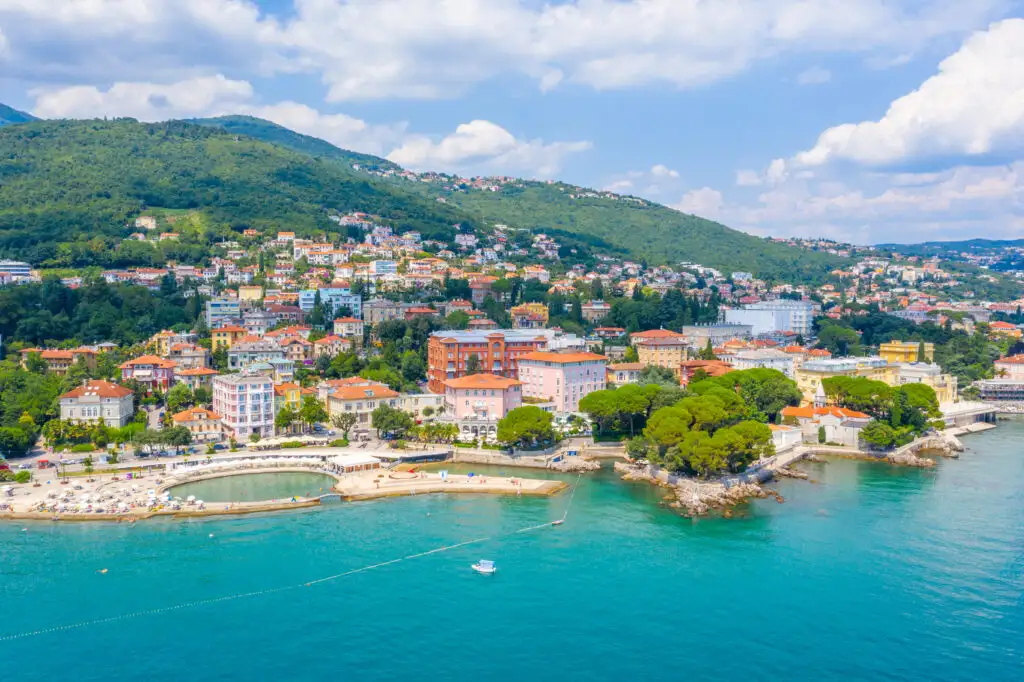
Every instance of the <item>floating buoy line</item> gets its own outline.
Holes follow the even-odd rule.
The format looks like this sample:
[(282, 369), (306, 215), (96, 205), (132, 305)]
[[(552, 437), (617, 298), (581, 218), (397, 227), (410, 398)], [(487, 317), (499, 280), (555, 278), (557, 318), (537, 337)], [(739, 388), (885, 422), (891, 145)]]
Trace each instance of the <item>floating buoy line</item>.
[(573, 488), (562, 518), (523, 528), (503, 534), (478, 538), (436, 548), (357, 568), (309, 581), (271, 588), (200, 600), (196, 600), (175, 605), (131, 612), (118, 615), (0, 636), (0, 642), (4, 642), (62, 632), (149, 616), (157, 615), (232, 601), (252, 598), (315, 586), (402, 562), (437, 554), (489, 541), (550, 527), (562, 525), (566, 521), (579, 480), (579, 476)]

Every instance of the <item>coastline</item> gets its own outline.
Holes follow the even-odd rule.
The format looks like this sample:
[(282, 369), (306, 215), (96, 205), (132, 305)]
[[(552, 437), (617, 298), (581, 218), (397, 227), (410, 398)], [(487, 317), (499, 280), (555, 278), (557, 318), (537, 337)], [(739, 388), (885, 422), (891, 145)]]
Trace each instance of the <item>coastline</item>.
[(889, 453), (875, 453), (846, 447), (810, 444), (797, 446), (774, 457), (758, 468), (744, 473), (709, 481), (705, 481), (672, 473), (653, 465), (628, 462), (615, 462), (614, 469), (625, 481), (641, 481), (671, 490), (674, 500), (669, 506), (683, 511), (685, 517), (705, 516), (713, 509), (723, 510), (723, 517), (731, 517), (730, 508), (754, 498), (774, 497), (779, 504), (785, 501), (784, 497), (774, 490), (763, 487), (766, 482), (780, 478), (808, 479), (808, 475), (789, 467), (801, 460), (823, 461), (819, 457), (835, 457), (919, 468), (935, 467), (936, 460), (919, 455), (929, 454), (956, 459), (965, 448), (956, 436), (984, 432), (996, 427), (992, 424), (975, 424), (923, 436)]

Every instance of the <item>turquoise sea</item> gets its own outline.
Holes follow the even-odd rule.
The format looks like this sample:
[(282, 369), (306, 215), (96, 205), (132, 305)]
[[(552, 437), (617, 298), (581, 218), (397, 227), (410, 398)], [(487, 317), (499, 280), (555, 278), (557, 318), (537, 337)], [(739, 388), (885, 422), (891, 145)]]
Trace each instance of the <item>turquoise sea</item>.
[[(970, 451), (929, 471), (841, 460), (805, 465), (815, 482), (785, 481), (778, 485), (787, 502), (755, 501), (736, 518), (690, 521), (659, 505), (662, 492), (640, 484), (624, 484), (608, 473), (582, 479), (565, 526), (511, 535), (506, 534), (562, 515), (569, 494), (546, 499), (422, 495), (262, 516), (124, 525), (86, 524), (0, 523), (0, 679), (13, 680), (242, 680), (247, 679), (636, 680), (1020, 680), (1024, 669), (1024, 422), (964, 439)], [(497, 538), (306, 586), (305, 582), (487, 535)], [(105, 621), (121, 615), (250, 592), (256, 595)], [(468, 566), (480, 557), (497, 561), (497, 576), (477, 576)], [(85, 622), (87, 626), (4, 640), (2, 636)]]

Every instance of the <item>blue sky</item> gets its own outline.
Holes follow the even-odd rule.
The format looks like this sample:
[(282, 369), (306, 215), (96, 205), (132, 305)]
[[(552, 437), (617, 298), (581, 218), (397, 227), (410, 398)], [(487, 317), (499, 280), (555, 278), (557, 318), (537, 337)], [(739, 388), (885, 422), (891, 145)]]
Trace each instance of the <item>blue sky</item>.
[(569, 0), (549, 3), (517, 0), (0, 0), (0, 101), (43, 117), (131, 116), (144, 120), (240, 113), (254, 114), (351, 149), (377, 154), (416, 169), (557, 179), (642, 196), (761, 235), (823, 236), (861, 243), (976, 237), (1024, 238), (1024, 6), (1012, 0)]

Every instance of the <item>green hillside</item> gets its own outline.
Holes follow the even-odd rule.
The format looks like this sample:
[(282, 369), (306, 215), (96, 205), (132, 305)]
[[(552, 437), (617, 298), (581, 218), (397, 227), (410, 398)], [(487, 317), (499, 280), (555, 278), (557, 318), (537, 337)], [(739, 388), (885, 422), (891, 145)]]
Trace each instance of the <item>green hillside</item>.
[[(588, 191), (568, 184), (527, 182), (524, 187), (510, 187), (498, 193), (473, 191), (453, 193), (442, 191), (438, 185), (393, 179), (392, 186), (429, 198), (441, 197), (477, 218), (478, 222), (497, 223), (535, 230), (551, 229), (578, 234), (584, 242), (609, 245), (616, 251), (657, 263), (690, 261), (728, 271), (747, 271), (773, 279), (820, 281), (828, 272), (845, 263), (845, 259), (773, 243), (702, 218), (685, 214), (651, 202), (597, 198), (571, 199), (570, 194)], [(205, 125), (215, 125), (321, 158), (339, 160), (348, 165), (354, 162), (372, 169), (399, 168), (391, 162), (377, 157), (345, 151), (316, 138), (298, 134), (272, 123), (249, 117), (224, 117), (196, 121)]]
[(399, 189), (333, 162), (213, 128), (181, 122), (146, 124), (126, 119), (109, 121), (43, 121), (0, 127), (0, 255), (24, 257), (37, 264), (50, 258), (65, 245), (99, 236), (122, 237), (134, 231), (131, 219), (152, 208), (202, 211), (212, 239), (227, 231), (250, 227), (267, 230), (288, 229), (307, 234), (317, 229), (338, 229), (328, 218), (329, 212), (362, 211), (387, 217), (402, 229), (418, 229), (426, 235), (451, 236), (453, 224), (470, 222), (456, 209)]
[(447, 201), (484, 220), (533, 229), (556, 229), (598, 238), (627, 251), (635, 258), (645, 258), (653, 263), (689, 261), (728, 272), (749, 271), (761, 277), (791, 281), (819, 281), (829, 272), (846, 261), (840, 258), (774, 243), (730, 228), (713, 221), (680, 212), (652, 202), (603, 198), (570, 198), (586, 190), (571, 185), (528, 182), (521, 187), (507, 187), (499, 192), (470, 191), (445, 194)]
[(192, 119), (188, 122), (222, 129), (235, 134), (244, 135), (317, 157), (338, 160), (349, 165), (355, 163), (369, 169), (400, 169), (396, 164), (378, 157), (342, 149), (320, 139), (298, 133), (269, 121), (249, 116), (223, 116), (214, 118)]
[(0, 103), (0, 126), (22, 123), (38, 120), (33, 116), (24, 112), (17, 110)]

